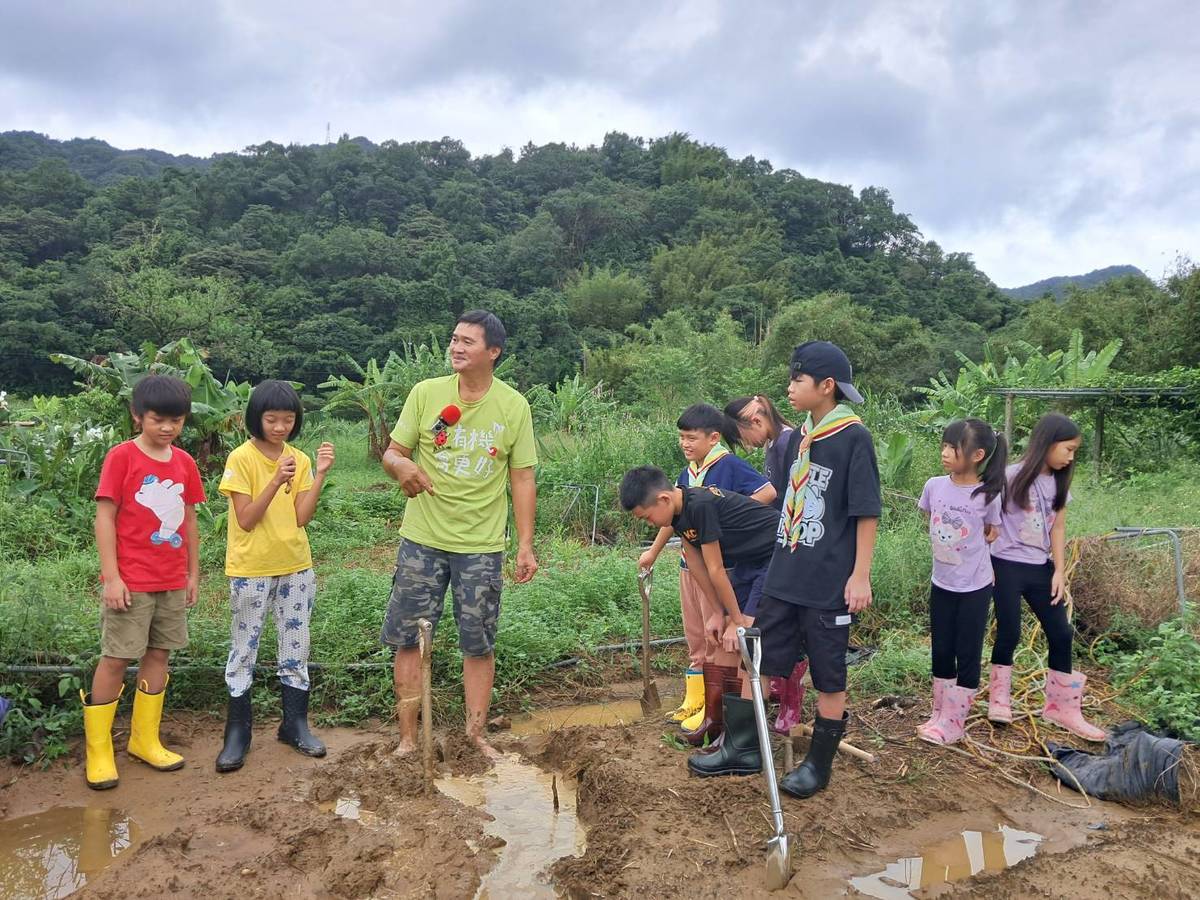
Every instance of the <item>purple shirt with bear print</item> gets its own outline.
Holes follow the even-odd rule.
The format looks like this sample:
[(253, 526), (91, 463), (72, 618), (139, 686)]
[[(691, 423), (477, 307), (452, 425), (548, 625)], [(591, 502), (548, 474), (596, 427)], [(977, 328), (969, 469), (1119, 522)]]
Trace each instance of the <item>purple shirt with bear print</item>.
[(933, 553), (932, 582), (944, 590), (960, 593), (972, 592), (993, 584), (993, 571), (984, 532), (986, 525), (1001, 525), (1000, 500), (998, 496), (987, 502), (983, 493), (971, 496), (981, 485), (959, 485), (954, 483), (949, 475), (930, 478), (925, 485), (919, 503), (919, 508), (930, 514), (929, 531)]
[[(1029, 489), (1030, 509), (1017, 508), (1011, 501), (1004, 506), (999, 536), (992, 546), (991, 555), (1009, 561), (1040, 565), (1045, 564), (1051, 555), (1050, 536), (1056, 517), (1053, 505), (1057, 488), (1053, 474), (1044, 473), (1038, 475)], [(1010, 487), (1021, 465), (1017, 463), (1006, 467), (1006, 477)], [(1072, 498), (1068, 492), (1067, 503)]]

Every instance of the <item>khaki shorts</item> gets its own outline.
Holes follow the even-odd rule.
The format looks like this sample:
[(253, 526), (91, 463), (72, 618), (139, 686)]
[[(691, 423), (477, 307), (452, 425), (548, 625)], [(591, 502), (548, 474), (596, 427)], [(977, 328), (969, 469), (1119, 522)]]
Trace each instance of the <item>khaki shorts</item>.
[(103, 656), (129, 660), (140, 659), (148, 648), (175, 650), (186, 648), (188, 637), (184, 589), (156, 592), (144, 592), (130, 591), (131, 606), (127, 610), (117, 611), (101, 605), (101, 652)]

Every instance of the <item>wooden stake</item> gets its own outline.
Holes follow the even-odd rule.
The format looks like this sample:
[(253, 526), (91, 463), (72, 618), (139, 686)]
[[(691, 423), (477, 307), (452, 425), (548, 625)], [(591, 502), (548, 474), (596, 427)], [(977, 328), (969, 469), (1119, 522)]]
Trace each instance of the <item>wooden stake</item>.
[(422, 666), (422, 683), (421, 706), (423, 758), (425, 781), (425, 794), (428, 798), (433, 795), (434, 785), (433, 739), (432, 720), (432, 624), (426, 619), (420, 619), (418, 623), (419, 631), (419, 644)]
[[(860, 749), (845, 741), (841, 741), (838, 746), (838, 751), (870, 763), (875, 763), (875, 756), (868, 752)], [(795, 733), (811, 737), (813, 731), (812, 726), (805, 723), (800, 723), (791, 730)]]

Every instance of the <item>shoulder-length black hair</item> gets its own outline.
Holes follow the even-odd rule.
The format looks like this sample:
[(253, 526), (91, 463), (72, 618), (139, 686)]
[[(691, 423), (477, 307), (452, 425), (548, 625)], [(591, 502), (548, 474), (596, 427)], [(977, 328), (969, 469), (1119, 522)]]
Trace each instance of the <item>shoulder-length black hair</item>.
[[(724, 415), (741, 424), (743, 411), (753, 402), (759, 404), (772, 424), (773, 434), (772, 440), (777, 439), (785, 428), (792, 428), (791, 423), (784, 419), (770, 399), (762, 395), (738, 397), (728, 402), (724, 408)], [(737, 444), (745, 446), (741, 438), (739, 429)]]
[(267, 380), (259, 384), (253, 389), (247, 407), (245, 417), (247, 430), (252, 436), (261, 440), (265, 440), (262, 424), (263, 414), (272, 411), (291, 412), (295, 414), (295, 422), (287, 440), (293, 440), (300, 434), (303, 422), (303, 406), (299, 395), (290, 383), (277, 380)]
[(988, 504), (997, 496), (1003, 497), (1006, 492), (1005, 470), (1007, 463), (1007, 444), (1004, 437), (993, 429), (989, 424), (978, 418), (969, 418), (955, 421), (946, 426), (942, 435), (942, 443), (955, 447), (959, 454), (968, 457), (978, 450), (983, 450), (985, 455), (979, 466), (978, 473), (982, 482), (972, 493), (972, 497), (983, 493)]
[[(1024, 509), (1029, 509), (1029, 490), (1041, 471), (1048, 453), (1054, 444), (1079, 438), (1081, 431), (1079, 426), (1067, 416), (1054, 411), (1043, 416), (1036, 424), (1031, 434), (1028, 446), (1022, 458), (1020, 467), (1009, 486), (1009, 497), (1014, 506)], [(1056, 485), (1056, 492), (1052, 507), (1055, 512), (1061, 510), (1066, 504), (1074, 469), (1074, 459), (1068, 466), (1053, 472)]]

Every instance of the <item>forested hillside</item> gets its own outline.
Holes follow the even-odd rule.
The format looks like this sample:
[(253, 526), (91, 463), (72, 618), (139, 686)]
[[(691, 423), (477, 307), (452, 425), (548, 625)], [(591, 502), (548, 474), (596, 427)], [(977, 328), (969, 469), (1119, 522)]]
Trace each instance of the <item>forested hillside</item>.
[(1092, 271), (1082, 275), (1064, 276), (1056, 276), (1018, 287), (1012, 288), (1001, 288), (1002, 293), (1011, 298), (1018, 300), (1036, 300), (1048, 294), (1060, 299), (1065, 295), (1069, 287), (1085, 289), (1099, 286), (1114, 279), (1129, 276), (1145, 278), (1144, 272), (1132, 265), (1115, 265)]
[[(956, 350), (976, 357), (996, 328), (1026, 338), (1020, 304), (1004, 296), (965, 253), (947, 252), (927, 239), (880, 186), (855, 191), (751, 158), (733, 160), (721, 149), (678, 135), (648, 141), (610, 132), (600, 146), (527, 145), (518, 152), (475, 157), (457, 140), (373, 144), (360, 138), (312, 148), (268, 143), (208, 161), (146, 157), (158, 170), (104, 184), (110, 173), (79, 145), (9, 133), (0, 142), (0, 385), (18, 393), (62, 390), (72, 376), (46, 357), (57, 350), (84, 357), (186, 336), (208, 351), (214, 371), (242, 378), (286, 376), (313, 386), (332, 373), (410, 342), (443, 338), (460, 310), (484, 305), (501, 315), (510, 328), (518, 381), (554, 383), (582, 367), (626, 397), (639, 393), (639, 381), (686, 380), (697, 355), (727, 354), (731, 366), (776, 366), (799, 337), (828, 336), (845, 343), (868, 386), (902, 391), (957, 363)], [(1148, 281), (1163, 303), (1178, 303)]]

